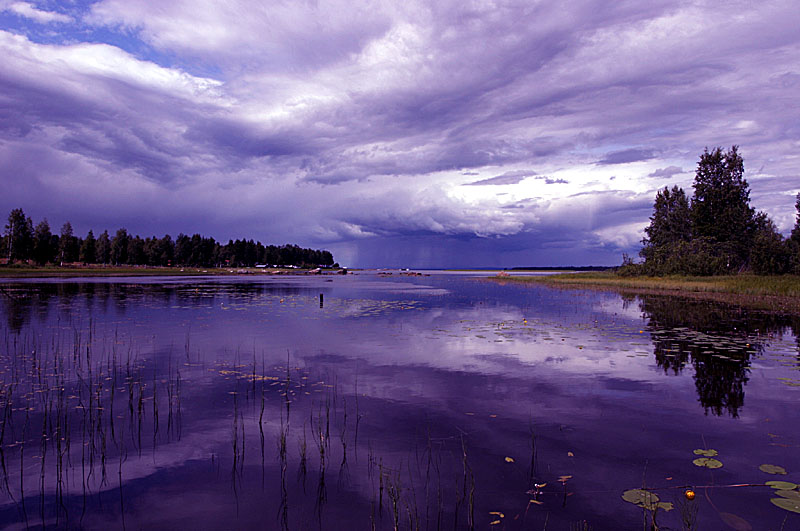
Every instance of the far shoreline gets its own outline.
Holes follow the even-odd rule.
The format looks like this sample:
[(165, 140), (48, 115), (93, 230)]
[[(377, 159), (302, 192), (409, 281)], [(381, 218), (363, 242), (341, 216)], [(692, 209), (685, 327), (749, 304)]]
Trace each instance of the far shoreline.
[(268, 268), (246, 267), (187, 267), (173, 266), (169, 267), (159, 266), (126, 266), (70, 265), (66, 266), (6, 266), (0, 267), (0, 283), (4, 280), (47, 278), (113, 277), (183, 277), (216, 276), (251, 275), (255, 276), (306, 275), (320, 274), (325, 275), (343, 274), (346, 268)]

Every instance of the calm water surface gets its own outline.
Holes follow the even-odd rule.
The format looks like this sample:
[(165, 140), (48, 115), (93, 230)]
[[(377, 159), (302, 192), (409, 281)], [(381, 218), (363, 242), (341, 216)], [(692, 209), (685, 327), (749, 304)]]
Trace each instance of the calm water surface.
[[(471, 275), (383, 276), (367, 273), (334, 277), (57, 280), (5, 283), (0, 307), (0, 522), (5, 528), (46, 527), (101, 529), (642, 529), (653, 513), (621, 499), (624, 491), (647, 486), (675, 508), (662, 507), (654, 516), (662, 529), (684, 529), (693, 517), (701, 529), (800, 529), (800, 516), (776, 506), (768, 480), (800, 481), (800, 356), (797, 338), (800, 320), (682, 299), (498, 284)], [(716, 450), (721, 469), (694, 465), (697, 450)], [(758, 468), (766, 463), (782, 467), (788, 474), (771, 475)], [(688, 484), (698, 493), (691, 503), (683, 495)]]

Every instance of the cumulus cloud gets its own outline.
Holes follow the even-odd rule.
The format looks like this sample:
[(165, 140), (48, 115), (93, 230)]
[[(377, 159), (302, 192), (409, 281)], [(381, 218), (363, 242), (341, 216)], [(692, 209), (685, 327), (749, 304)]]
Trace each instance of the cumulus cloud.
[[(795, 104), (800, 46), (792, 1), (773, 0), (719, 12), (712, 3), (584, 1), (567, 7), (555, 2), (505, 2), (495, 6), (452, 1), (391, 3), (331, 0), (307, 3), (189, 0), (155, 4), (142, 0), (101, 0), (63, 15), (20, 2), (3, 4), (7, 15), (0, 20), (0, 167), (4, 188), (0, 212), (21, 206), (32, 216), (70, 219), (78, 230), (125, 225), (132, 231), (202, 231), (219, 238), (246, 237), (345, 248), (352, 257), (381, 257), (381, 247), (427, 247), (418, 257), (448, 257), (435, 249), (484, 249), (485, 255), (527, 262), (544, 248), (555, 263), (558, 256), (617, 264), (621, 251), (635, 252), (637, 227), (645, 227), (654, 194), (653, 179), (691, 179), (681, 168), (693, 167), (703, 147), (741, 145), (755, 206), (770, 213), (785, 231), (794, 217), (790, 183), (795, 176), (800, 116)], [(20, 24), (20, 16), (49, 26)]]

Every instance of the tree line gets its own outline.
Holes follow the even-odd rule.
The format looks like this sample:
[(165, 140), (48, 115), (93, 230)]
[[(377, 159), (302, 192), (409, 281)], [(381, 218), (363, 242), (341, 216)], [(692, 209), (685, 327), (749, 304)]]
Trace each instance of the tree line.
[(714, 275), (747, 272), (764, 275), (800, 274), (800, 193), (796, 197), (796, 222), (789, 238), (784, 238), (767, 214), (750, 207), (749, 187), (744, 175), (744, 163), (736, 145), (725, 151), (718, 147), (710, 151), (706, 147), (698, 163), (693, 185), (694, 193), (690, 200), (682, 188), (675, 186), (658, 191), (640, 254), (644, 262), (636, 263), (625, 255), (619, 273), (631, 275)]
[(64, 223), (58, 235), (53, 233), (46, 218), (34, 226), (32, 219), (24, 214), (22, 208), (11, 210), (5, 229), (4, 236), (0, 241), (0, 257), (6, 258), (8, 263), (21, 262), (32, 262), (40, 265), (76, 263), (93, 264), (162, 266), (177, 265), (207, 267), (252, 267), (258, 264), (286, 266), (335, 266), (333, 256), (329, 251), (304, 248), (289, 244), (280, 246), (268, 245), (252, 240), (229, 240), (227, 244), (223, 244), (210, 237), (180, 234), (174, 239), (168, 234), (160, 238), (154, 236), (142, 238), (138, 235), (132, 235), (124, 228), (119, 228), (112, 237), (107, 230), (96, 237), (91, 229), (84, 238), (76, 236), (69, 221)]

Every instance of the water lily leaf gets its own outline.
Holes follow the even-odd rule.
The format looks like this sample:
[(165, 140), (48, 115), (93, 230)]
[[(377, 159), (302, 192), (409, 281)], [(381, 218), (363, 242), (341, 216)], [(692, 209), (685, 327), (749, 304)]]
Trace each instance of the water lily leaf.
[(752, 531), (752, 527), (747, 521), (740, 517), (734, 514), (722, 512), (718, 514), (723, 521), (723, 522), (729, 526), (737, 531)]
[(781, 481), (769, 481), (764, 484), (774, 489), (783, 490), (790, 490), (797, 489), (798, 486), (799, 485), (791, 482)]
[(699, 458), (693, 460), (693, 464), (700, 467), (704, 467), (708, 468), (713, 469), (721, 468), (724, 464), (719, 460), (707, 457), (703, 457)]
[(775, 492), (775, 494), (784, 498), (800, 501), (800, 492), (793, 490), (779, 490)]
[(511, 457), (505, 457), (505, 462), (509, 463), (513, 463), (516, 461)]
[(669, 502), (659, 502), (657, 505), (659, 509), (661, 509), (668, 512), (669, 511), (674, 509), (674, 507), (673, 503)]
[(652, 510), (659, 504), (659, 499), (658, 495), (652, 492), (641, 489), (630, 489), (622, 493), (622, 499), (637, 506)]
[(718, 451), (714, 449), (695, 449), (693, 454), (709, 457), (713, 457), (718, 455)]
[(784, 498), (774, 498), (770, 500), (773, 504), (785, 510), (800, 514), (800, 500), (796, 500)]
[(763, 464), (758, 467), (762, 471), (769, 474), (776, 474), (785, 475), (787, 474), (786, 470), (782, 467), (777, 465), (767, 464)]

